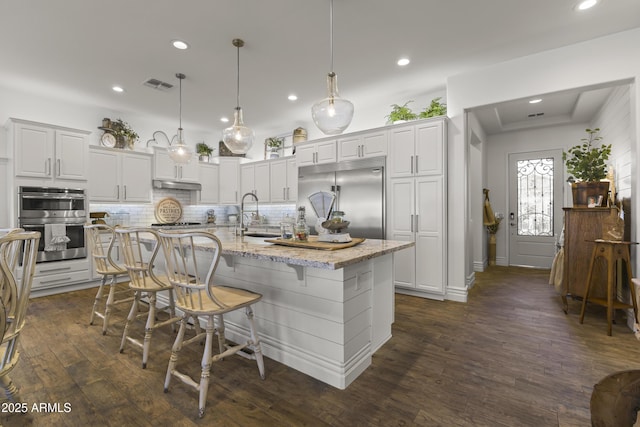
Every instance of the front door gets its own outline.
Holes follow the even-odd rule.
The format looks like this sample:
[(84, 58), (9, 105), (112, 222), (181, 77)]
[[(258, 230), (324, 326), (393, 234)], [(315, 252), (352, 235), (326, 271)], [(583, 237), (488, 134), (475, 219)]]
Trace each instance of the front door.
[(563, 188), (562, 181), (563, 173), (562, 150), (549, 150), (536, 152), (509, 154), (509, 212), (505, 220), (509, 229), (509, 265), (550, 268), (556, 251), (556, 237), (560, 234), (562, 227), (562, 212)]

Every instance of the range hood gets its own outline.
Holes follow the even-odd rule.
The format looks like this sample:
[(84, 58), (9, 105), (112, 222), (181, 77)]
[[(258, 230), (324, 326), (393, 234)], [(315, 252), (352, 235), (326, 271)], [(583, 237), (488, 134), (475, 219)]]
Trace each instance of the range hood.
[(166, 189), (181, 190), (196, 191), (200, 191), (202, 187), (200, 183), (182, 182), (178, 181), (164, 180), (159, 180), (155, 179), (157, 180), (153, 180), (153, 187), (157, 189)]

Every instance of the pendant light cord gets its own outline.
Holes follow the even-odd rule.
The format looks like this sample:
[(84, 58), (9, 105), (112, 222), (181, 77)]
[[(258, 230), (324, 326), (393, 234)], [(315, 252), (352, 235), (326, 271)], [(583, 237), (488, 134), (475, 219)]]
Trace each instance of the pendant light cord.
[(182, 109), (182, 79), (184, 78), (182, 74), (180, 74), (178, 75), (179, 81), (179, 128), (182, 129), (181, 121)]
[(330, 0), (330, 53), (330, 71), (332, 75), (333, 73), (334, 66), (333, 59), (333, 0)]
[(237, 47), (237, 109), (241, 108), (240, 107), (239, 97), (240, 85), (240, 56), (239, 52), (240, 48), (240, 44), (239, 44), (235, 47)]

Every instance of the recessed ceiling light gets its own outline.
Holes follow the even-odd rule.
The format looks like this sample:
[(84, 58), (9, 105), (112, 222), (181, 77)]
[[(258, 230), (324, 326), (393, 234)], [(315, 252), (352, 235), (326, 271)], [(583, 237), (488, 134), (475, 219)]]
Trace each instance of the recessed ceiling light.
[(220, 120), (221, 122), (225, 123), (229, 122), (229, 119), (226, 117), (221, 117)]
[(172, 43), (173, 46), (178, 49), (183, 50), (188, 49), (189, 45), (185, 42), (180, 40), (173, 40)]
[(591, 8), (597, 4), (598, 2), (598, 0), (584, 0), (579, 3), (577, 7), (578, 10), (585, 10)]
[(401, 66), (405, 66), (409, 64), (410, 62), (411, 61), (407, 58), (402, 58), (397, 61), (397, 65)]
[(120, 86), (115, 85), (115, 86), (112, 87), (112, 90), (116, 92), (120, 93), (124, 92), (124, 89)]
[(528, 102), (531, 104), (536, 104), (541, 102), (543, 100), (539, 98), (537, 99), (533, 99)]
[(288, 100), (292, 101), (296, 101), (298, 99), (297, 95), (293, 94), (291, 94), (288, 96)]

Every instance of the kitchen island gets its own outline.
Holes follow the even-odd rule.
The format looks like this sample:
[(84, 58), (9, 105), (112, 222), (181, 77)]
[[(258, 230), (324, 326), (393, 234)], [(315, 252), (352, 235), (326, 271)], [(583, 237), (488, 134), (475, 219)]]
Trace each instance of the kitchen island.
[[(414, 246), (413, 242), (392, 241), (369, 239), (353, 247), (334, 251), (292, 248), (264, 242), (264, 238), (247, 237), (241, 238), (219, 229), (216, 233), (223, 245), (221, 260), (215, 274), (217, 283), (251, 290), (263, 294), (263, 299), (254, 307), (255, 318), (262, 343), (264, 355), (340, 389), (344, 389), (370, 365), (372, 356), (391, 336), (391, 328), (394, 318), (394, 291), (392, 281), (393, 252)], [(244, 314), (235, 312), (225, 315), (225, 334), (231, 341), (240, 342), (249, 338), (249, 331)], [(195, 244), (206, 260), (208, 246)]]

